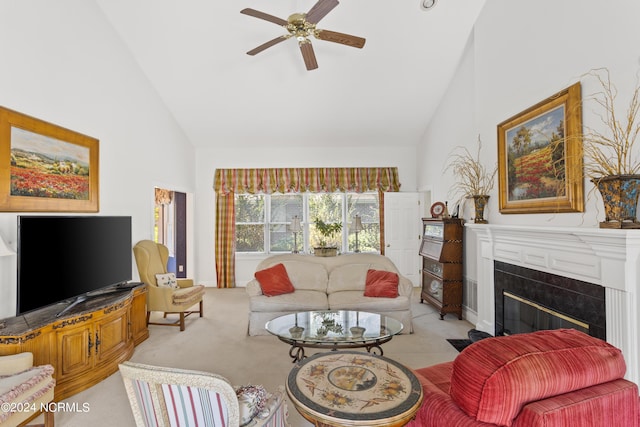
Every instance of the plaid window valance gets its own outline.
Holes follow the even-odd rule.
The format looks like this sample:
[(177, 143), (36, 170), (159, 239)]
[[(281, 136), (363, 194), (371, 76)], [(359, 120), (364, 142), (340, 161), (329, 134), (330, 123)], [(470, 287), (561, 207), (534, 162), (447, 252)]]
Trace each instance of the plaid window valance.
[(221, 195), (232, 193), (240, 194), (245, 193), (254, 194), (258, 193), (269, 194), (273, 193), (308, 192), (329, 192), (342, 191), (361, 192), (372, 191), (395, 192), (399, 191), (400, 185), (398, 178), (397, 167), (365, 167), (363, 168), (269, 168), (247, 169), (219, 169), (215, 170), (214, 187), (215, 193)]

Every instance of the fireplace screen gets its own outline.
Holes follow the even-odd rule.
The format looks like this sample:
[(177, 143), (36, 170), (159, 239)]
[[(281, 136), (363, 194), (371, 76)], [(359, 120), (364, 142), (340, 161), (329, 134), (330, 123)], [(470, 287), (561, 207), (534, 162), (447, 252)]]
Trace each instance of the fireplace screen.
[(503, 291), (504, 323), (503, 335), (507, 335), (545, 330), (565, 328), (572, 328), (583, 332), (589, 334), (589, 325), (585, 323), (521, 297), (509, 292)]

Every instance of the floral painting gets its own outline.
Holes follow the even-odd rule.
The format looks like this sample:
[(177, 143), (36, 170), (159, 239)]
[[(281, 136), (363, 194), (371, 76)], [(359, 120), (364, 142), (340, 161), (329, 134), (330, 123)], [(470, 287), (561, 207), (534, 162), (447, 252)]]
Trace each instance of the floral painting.
[(582, 163), (582, 142), (579, 136), (582, 132), (580, 83), (576, 83), (568, 88), (548, 98), (498, 125), (498, 163), (499, 205), (501, 213), (579, 212), (584, 211)]
[(15, 196), (40, 197), (89, 200), (89, 148), (72, 144), (18, 128), (11, 127), (11, 172), (10, 195)]
[(98, 172), (99, 165), (98, 140), (70, 130), (5, 108), (0, 106), (0, 211), (20, 211), (37, 212), (41, 211), (78, 212), (98, 212)]
[(565, 192), (564, 177), (564, 120), (565, 107), (561, 105), (554, 109), (506, 131), (508, 175), (508, 197), (510, 201), (537, 199), (562, 196)]

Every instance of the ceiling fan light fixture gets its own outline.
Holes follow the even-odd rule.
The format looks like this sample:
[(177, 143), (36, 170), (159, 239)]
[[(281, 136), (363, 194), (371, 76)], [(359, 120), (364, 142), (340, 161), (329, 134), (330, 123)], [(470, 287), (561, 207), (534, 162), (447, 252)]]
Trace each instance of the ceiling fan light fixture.
[(298, 42), (307, 70), (312, 70), (318, 67), (314, 51), (310, 39), (311, 35), (320, 40), (336, 43), (358, 48), (362, 48), (365, 43), (365, 38), (354, 36), (348, 34), (325, 30), (316, 29), (318, 22), (339, 4), (339, 0), (318, 0), (312, 8), (306, 13), (296, 13), (292, 14), (285, 20), (263, 12), (249, 8), (242, 9), (240, 13), (267, 21), (278, 25), (284, 28), (288, 34), (270, 40), (247, 52), (247, 54), (253, 56), (289, 38), (295, 38)]

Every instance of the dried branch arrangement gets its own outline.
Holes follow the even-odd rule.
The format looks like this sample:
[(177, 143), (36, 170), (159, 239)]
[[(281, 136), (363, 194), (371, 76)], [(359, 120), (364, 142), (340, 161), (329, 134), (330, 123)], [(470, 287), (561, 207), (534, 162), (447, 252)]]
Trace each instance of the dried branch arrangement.
[(617, 88), (611, 83), (609, 72), (607, 68), (593, 69), (584, 75), (596, 78), (601, 86), (601, 90), (587, 98), (603, 109), (602, 113), (596, 113), (607, 130), (602, 132), (586, 126), (582, 136), (585, 158), (585, 173), (587, 177), (596, 180), (605, 176), (636, 174), (640, 172), (640, 161), (634, 153), (634, 146), (640, 133), (640, 120), (638, 116), (640, 109), (640, 84), (636, 84), (630, 100), (628, 108), (623, 117), (619, 116), (616, 107)]
[(480, 161), (480, 153), (482, 145), (479, 135), (476, 157), (472, 156), (469, 150), (465, 147), (456, 147), (453, 152), (449, 155), (445, 171), (451, 170), (457, 179), (451, 191), (457, 194), (461, 194), (465, 197), (471, 197), (477, 195), (488, 195), (494, 185), (495, 177), (497, 170), (497, 164), (490, 170), (486, 168)]

